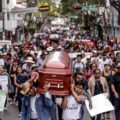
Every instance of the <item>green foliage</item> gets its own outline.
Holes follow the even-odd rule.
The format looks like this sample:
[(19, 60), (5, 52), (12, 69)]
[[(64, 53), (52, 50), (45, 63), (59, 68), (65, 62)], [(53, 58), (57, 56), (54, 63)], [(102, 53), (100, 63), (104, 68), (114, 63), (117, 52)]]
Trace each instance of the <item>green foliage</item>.
[(93, 12), (92, 10), (91, 14), (85, 14), (85, 11), (75, 10), (72, 8), (72, 5), (76, 4), (80, 4), (82, 6), (90, 5), (94, 5), (105, 6), (106, 0), (61, 0), (62, 6), (62, 14), (70, 16), (70, 15), (74, 16), (78, 16), (78, 19), (74, 19), (75, 22), (80, 24), (84, 29), (90, 29), (90, 28), (95, 21), (96, 21), (97, 17), (96, 18), (97, 12)]
[(70, 12), (73, 13), (72, 5), (75, 3), (74, 0), (61, 0), (62, 6), (62, 12), (63, 14), (70, 13)]
[(62, 12), (64, 14), (71, 13), (69, 12), (74, 13), (76, 12), (72, 9), (72, 5), (78, 3), (82, 5), (88, 4), (91, 5), (105, 5), (105, 1), (107, 0), (61, 0), (62, 6), (63, 7)]

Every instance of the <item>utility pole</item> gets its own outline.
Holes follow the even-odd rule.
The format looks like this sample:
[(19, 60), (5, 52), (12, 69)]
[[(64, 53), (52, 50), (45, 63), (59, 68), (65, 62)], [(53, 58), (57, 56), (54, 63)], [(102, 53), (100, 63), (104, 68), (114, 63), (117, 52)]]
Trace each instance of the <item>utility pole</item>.
[(4, 11), (2, 12), (3, 18), (3, 36), (2, 36), (4, 40), (5, 34), (5, 12)]
[(4, 35), (5, 29), (5, 12), (3, 12), (3, 9), (0, 13), (0, 15), (2, 22), (2, 40)]
[(114, 19), (114, 9), (112, 9), (112, 33), (115, 37), (115, 32)]
[(5, 7), (2, 6), (2, 15), (3, 27), (2, 25), (3, 29), (2, 34), (2, 39), (5, 40), (5, 15), (6, 11), (5, 13)]

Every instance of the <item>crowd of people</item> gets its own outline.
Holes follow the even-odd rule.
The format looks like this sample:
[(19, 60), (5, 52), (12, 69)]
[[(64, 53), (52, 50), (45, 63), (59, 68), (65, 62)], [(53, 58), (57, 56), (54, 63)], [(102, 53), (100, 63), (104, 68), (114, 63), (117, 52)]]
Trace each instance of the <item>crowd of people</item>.
[[(92, 46), (85, 43), (83, 40), (81, 41), (82, 38), (80, 34), (80, 27), (75, 24), (70, 24), (70, 30), (66, 31), (59, 32), (59, 28), (53, 31), (49, 28), (45, 36), (41, 36), (37, 34), (31, 38), (31, 40), (24, 43), (20, 44), (13, 45), (8, 48), (7, 49), (6, 45), (1, 48), (0, 53), (0, 76), (7, 76), (8, 82), (4, 84), (4, 81), (0, 81), (0, 85), (2, 90), (6, 92), (7, 97), (4, 110), (6, 110), (8, 101), (12, 104), (18, 103), (19, 116), (21, 120), (83, 120), (84, 113), (84, 108), (85, 100), (88, 99), (89, 101), (89, 106), (92, 110), (92, 104), (91, 97), (103, 93), (107, 93), (106, 96), (111, 102), (115, 108), (115, 112), (116, 120), (120, 120), (120, 54), (119, 50), (120, 48), (119, 40), (114, 37), (105, 36), (101, 39), (92, 36), (88, 36), (92, 43)], [(39, 69), (43, 63), (47, 55), (55, 51), (64, 51), (69, 54), (70, 53), (79, 53), (73, 58), (71, 58), (73, 62), (73, 72), (71, 84), (71, 95), (63, 97), (59, 99), (55, 96), (51, 95), (49, 91), (49, 86), (45, 83), (43, 94), (37, 94), (37, 88), (39, 76)], [(100, 114), (90, 119), (94, 120), (110, 120), (110, 112), (106, 112), (108, 113)], [(52, 32), (59, 34), (59, 38), (50, 38), (51, 31)], [(86, 56), (86, 52), (91, 52), (90, 56)]]

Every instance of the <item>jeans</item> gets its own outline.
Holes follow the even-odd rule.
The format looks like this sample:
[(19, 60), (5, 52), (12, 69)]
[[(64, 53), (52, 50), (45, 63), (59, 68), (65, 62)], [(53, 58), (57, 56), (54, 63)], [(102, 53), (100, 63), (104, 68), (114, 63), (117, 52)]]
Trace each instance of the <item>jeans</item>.
[(58, 108), (56, 104), (54, 103), (52, 108), (51, 111), (52, 120), (59, 120), (58, 112)]
[(20, 114), (22, 109), (22, 105), (23, 95), (19, 93), (18, 93), (17, 100), (18, 98), (18, 108)]
[(115, 112), (116, 120), (120, 120), (120, 98), (115, 98), (114, 100)]

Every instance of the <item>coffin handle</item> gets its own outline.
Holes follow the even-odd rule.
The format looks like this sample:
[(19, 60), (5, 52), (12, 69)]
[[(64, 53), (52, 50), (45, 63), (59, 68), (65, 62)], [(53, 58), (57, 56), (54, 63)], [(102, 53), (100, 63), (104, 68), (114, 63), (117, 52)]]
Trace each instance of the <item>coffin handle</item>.
[(57, 87), (60, 88), (60, 84), (59, 83)]
[(48, 85), (49, 89), (51, 85), (49, 82)]

